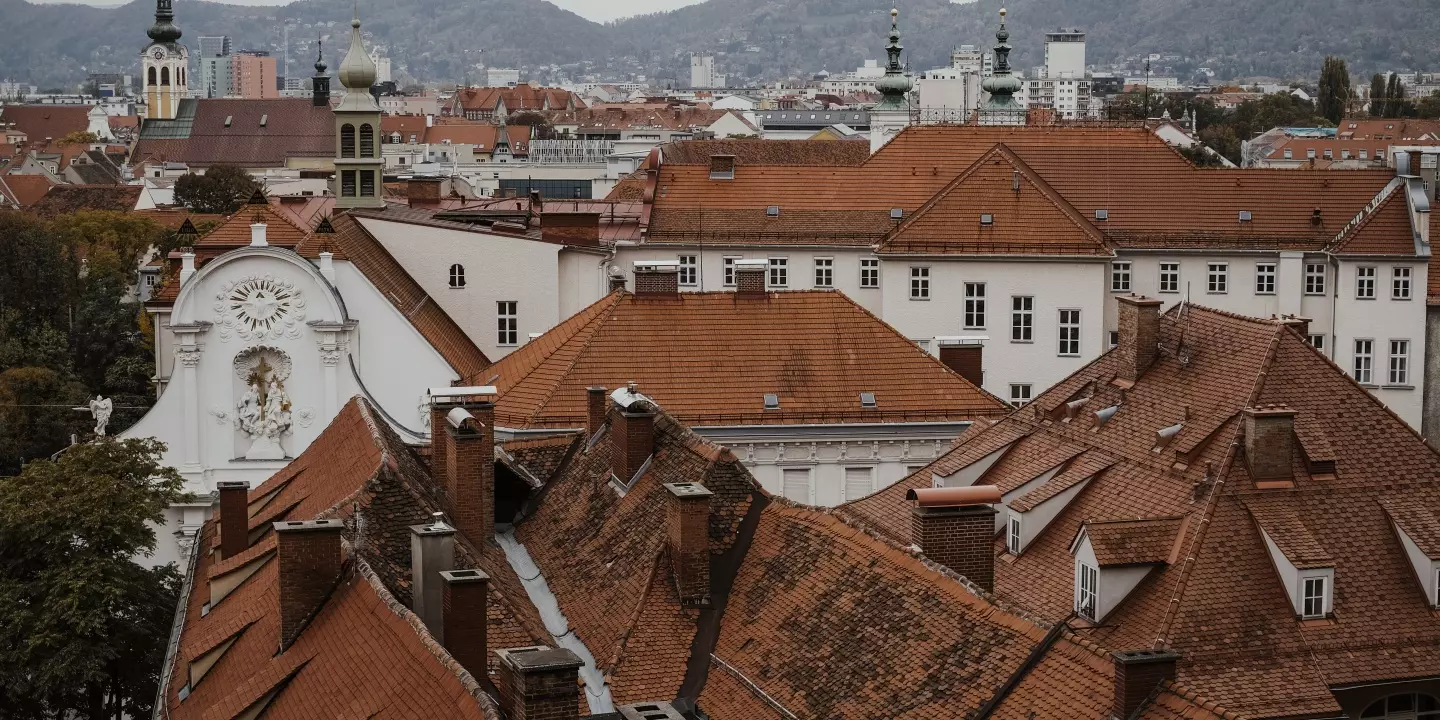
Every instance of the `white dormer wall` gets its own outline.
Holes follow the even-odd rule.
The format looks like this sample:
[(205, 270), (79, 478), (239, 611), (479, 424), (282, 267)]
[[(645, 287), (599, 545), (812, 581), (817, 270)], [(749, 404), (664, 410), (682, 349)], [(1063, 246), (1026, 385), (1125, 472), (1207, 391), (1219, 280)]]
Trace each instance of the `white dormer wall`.
[(934, 487), (968, 487), (974, 485), (1005, 453), (1015, 442), (1006, 444), (992, 452), (965, 466), (948, 476), (934, 475)]
[(1396, 529), (1411, 565), (1424, 591), (1427, 603), (1433, 607), (1440, 607), (1440, 558), (1430, 558), (1424, 553), (1405, 530), (1397, 525)]
[[(1007, 508), (1008, 514), (1017, 514), (1021, 519), (1021, 528), (1019, 550), (1022, 554), (1032, 541), (1045, 531), (1048, 526), (1083, 489), (1090, 482), (1090, 478), (1083, 480), (1023, 513), (1018, 513)], [(1008, 503), (1014, 499), (1008, 493), (1003, 499)], [(1047, 471), (1047, 475), (1053, 476), (1055, 470)]]
[[(1010, 503), (1032, 490), (1037, 488), (1048, 482), (1066, 465), (1062, 462), (1007, 493), (1002, 494), (1002, 506), (1008, 511)], [(1006, 528), (1008, 521), (1008, 512), (997, 512), (995, 519), (995, 531), (998, 533)]]
[(1084, 565), (1098, 569), (1098, 583), (1095, 622), (1102, 622), (1153, 569), (1155, 565), (1139, 565), (1100, 567), (1094, 553), (1093, 547), (1087, 534), (1082, 533), (1074, 552), (1074, 606), (1078, 609), (1080, 585), (1080, 566)]
[(1262, 528), (1261, 533), (1275, 568), (1290, 599), (1296, 616), (1300, 617), (1303, 613), (1303, 603), (1302, 590), (1304, 586), (1304, 580), (1315, 577), (1325, 577), (1325, 615), (1333, 613), (1334, 583), (1334, 567), (1299, 569), (1289, 560)]

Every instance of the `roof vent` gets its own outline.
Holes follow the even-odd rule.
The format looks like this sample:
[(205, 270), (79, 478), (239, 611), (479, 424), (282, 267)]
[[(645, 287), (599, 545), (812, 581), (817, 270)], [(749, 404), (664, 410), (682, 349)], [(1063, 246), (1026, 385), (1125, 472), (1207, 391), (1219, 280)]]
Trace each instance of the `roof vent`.
[(779, 409), (779, 402), (778, 395), (773, 393), (768, 393), (763, 396), (764, 409), (769, 410)]
[(767, 217), (778, 217), (780, 214), (780, 207), (772, 205), (767, 207), (766, 212)]
[(994, 222), (993, 214), (985, 213), (980, 215), (980, 224), (983, 226), (992, 226)]
[(862, 408), (872, 408), (876, 407), (876, 398), (874, 392), (860, 392), (860, 403)]
[(903, 209), (898, 207), (890, 209), (890, 218), (893, 220), (899, 220), (903, 218)]
[(1239, 222), (1244, 223), (1253, 221), (1253, 213), (1247, 210), (1243, 210), (1239, 212)]
[(1108, 220), (1108, 209), (1096, 209), (1094, 215), (1096, 220)]
[(232, 123), (233, 116), (226, 116), (224, 123), (224, 127), (230, 127)]
[(259, 127), (266, 127), (268, 122), (268, 114), (262, 114), (259, 123)]
[(1158, 430), (1156, 434), (1156, 443), (1151, 452), (1157, 453), (1164, 449), (1183, 428), (1183, 423), (1177, 423), (1175, 424)]
[(1097, 429), (1102, 426), (1112, 418), (1119, 409), (1119, 405), (1113, 405), (1094, 412), (1095, 419), (1094, 428)]

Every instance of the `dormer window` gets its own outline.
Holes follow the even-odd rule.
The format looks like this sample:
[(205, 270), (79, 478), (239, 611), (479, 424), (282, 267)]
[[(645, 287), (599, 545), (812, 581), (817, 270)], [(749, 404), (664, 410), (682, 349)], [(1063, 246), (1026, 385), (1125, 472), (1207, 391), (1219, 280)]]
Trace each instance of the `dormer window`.
[(1427, 606), (1440, 608), (1440, 514), (1420, 503), (1391, 498), (1387, 498), (1380, 501), (1400, 542), (1421, 589)]
[(1117, 520), (1092, 520), (1083, 524), (1070, 545), (1074, 560), (1074, 609), (1077, 615), (1092, 622), (1102, 622), (1153, 570), (1176, 563), (1187, 538), (1188, 518), (1180, 516)]
[(1258, 525), (1281, 584), (1290, 596), (1295, 616), (1302, 620), (1326, 619), (1333, 611), (1335, 572), (1334, 562), (1328, 552), (1308, 530), (1293, 509), (1264, 504), (1257, 502), (1249, 508)]
[(1021, 543), (1022, 539), (1022, 520), (1020, 514), (1013, 511), (1009, 512), (1006, 537), (1006, 550), (1013, 555), (1019, 555), (1022, 549)]
[(1309, 619), (1322, 618), (1327, 614), (1329, 603), (1329, 593), (1327, 577), (1317, 575), (1305, 578), (1302, 597), (1302, 610), (1301, 617)]
[(1099, 575), (1099, 568), (1077, 561), (1076, 570), (1076, 577), (1075, 610), (1078, 615), (1093, 622), (1098, 621)]

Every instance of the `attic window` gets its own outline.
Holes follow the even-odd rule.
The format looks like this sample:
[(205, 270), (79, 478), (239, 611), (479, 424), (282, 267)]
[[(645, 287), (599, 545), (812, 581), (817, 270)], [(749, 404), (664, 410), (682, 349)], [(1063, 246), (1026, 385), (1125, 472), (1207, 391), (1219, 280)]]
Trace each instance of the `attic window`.
[(259, 123), (259, 127), (266, 127), (268, 120), (268, 114), (262, 114)]
[(1108, 209), (1096, 209), (1094, 215), (1096, 220), (1108, 220)]
[(985, 213), (980, 215), (980, 224), (983, 226), (992, 226), (994, 222), (993, 214)]
[(763, 396), (764, 409), (769, 410), (779, 409), (779, 400), (777, 394), (768, 393)]
[(767, 206), (766, 213), (767, 217), (778, 217), (780, 214), (780, 206)]
[(1239, 222), (1244, 223), (1253, 221), (1253, 212), (1246, 210), (1240, 211), (1238, 216)]
[(903, 208), (892, 208), (890, 211), (890, 218), (893, 220), (899, 220), (903, 218)]
[(876, 398), (874, 392), (860, 392), (860, 403), (862, 408), (872, 408), (876, 407)]
[(232, 123), (233, 116), (226, 116), (224, 123), (224, 127), (230, 127)]

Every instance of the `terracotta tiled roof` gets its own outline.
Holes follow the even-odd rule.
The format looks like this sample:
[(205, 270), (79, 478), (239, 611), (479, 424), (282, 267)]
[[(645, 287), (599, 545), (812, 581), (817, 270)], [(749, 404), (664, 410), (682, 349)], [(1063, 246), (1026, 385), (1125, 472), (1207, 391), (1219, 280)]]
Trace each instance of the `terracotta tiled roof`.
[(557, 126), (576, 126), (580, 131), (638, 129), (693, 130), (706, 128), (734, 111), (690, 106), (651, 106), (617, 104), (567, 111), (551, 112), (548, 117), (551, 124)]
[(1188, 517), (1178, 517), (1130, 520), (1089, 521), (1083, 525), (1083, 530), (1090, 541), (1098, 563), (1100, 567), (1163, 563), (1172, 564), (1177, 560)]
[(182, 99), (177, 120), (146, 119), (132, 155), (134, 162), (180, 162), (195, 168), (224, 163), (250, 168), (265, 167), (285, 167), (291, 158), (332, 158), (334, 153), (334, 117), (329, 107), (316, 107), (306, 98), (276, 99)]
[(1100, 232), (1006, 146), (1001, 143), (988, 152), (888, 235), (876, 251), (881, 253), (962, 254), (1015, 254), (1111, 256)]
[[(29, 211), (42, 217), (51, 218), (84, 210), (104, 210), (124, 212), (133, 210), (143, 189), (139, 186), (121, 185), (55, 185), (42, 198), (32, 204)], [(13, 180), (16, 176), (8, 176), (7, 182)]]
[[(1025, 484), (1054, 460), (1057, 446), (1076, 445), (1107, 454), (1118, 461), (1093, 479), (1018, 556), (996, 564), (996, 597), (1055, 620), (1069, 615), (1074, 602), (1072, 538), (1087, 519), (1189, 518), (1177, 534), (1183, 550), (1151, 573), (1088, 637), (1112, 649), (1172, 647), (1183, 655), (1179, 680), (1234, 712), (1257, 717), (1334, 714), (1339, 708), (1327, 686), (1424, 676), (1440, 663), (1440, 627), (1415, 586), (1411, 569), (1379, 498), (1440, 508), (1440, 458), (1409, 427), (1290, 329), (1277, 322), (1249, 319), (1192, 305), (1161, 316), (1159, 358), (1124, 395), (1114, 382), (1123, 354), (1108, 353), (987, 430), (973, 432), (944, 458), (890, 488), (839, 509), (899, 543), (909, 543), (907, 488), (923, 487), (1007, 446), (978, 482), (1012, 488)], [(1264, 403), (1293, 407), (1302, 447), (1324, 436), (1336, 468), (1312, 475), (1297, 446), (1293, 489), (1257, 490), (1237, 443), (1242, 439), (1240, 410)], [(1335, 617), (1322, 625), (1300, 624), (1259, 532), (1263, 528), (1295, 563), (1335, 567)], [(1168, 446), (1155, 451), (1156, 430), (1179, 423), (1183, 426)], [(1063, 422), (1065, 402), (1087, 398), (1075, 420)], [(1120, 409), (1097, 429), (1093, 412), (1118, 403)]]
[(1374, 210), (1369, 211), (1364, 219), (1337, 241), (1331, 251), (1338, 254), (1404, 256), (1415, 256), (1417, 246), (1412, 238), (1412, 224), (1405, 196), (1405, 186), (1397, 184)]
[(502, 101), (507, 112), (511, 114), (526, 110), (565, 110), (571, 101), (577, 107), (584, 107), (585, 103), (581, 98), (570, 91), (557, 88), (535, 88), (525, 83), (514, 87), (492, 87), (466, 88), (459, 91), (451, 103), (461, 108), (453, 114), (461, 114), (466, 110), (494, 111)]
[[(774, 292), (758, 299), (738, 297), (733, 293), (683, 293), (665, 298), (614, 292), (470, 379), (483, 384), (493, 381), (502, 394), (496, 408), (497, 422), (508, 427), (575, 427), (585, 424), (584, 388), (591, 386), (621, 387), (632, 380), (681, 420), (695, 425), (775, 423), (858, 423), (906, 420), (967, 420), (1004, 413), (1004, 404), (973, 386), (848, 298), (835, 291)], [(861, 408), (860, 392), (876, 392), (877, 408)], [(780, 409), (764, 410), (763, 395), (778, 393)]]
[(30, 207), (39, 202), (55, 184), (46, 174), (26, 175), (10, 174), (0, 176), (0, 195), (4, 195), (7, 199), (22, 207)]
[(661, 147), (664, 165), (709, 165), (712, 155), (733, 155), (737, 165), (777, 165), (860, 166), (870, 158), (868, 144), (817, 140), (800, 140), (717, 139), (713, 140), (690, 140), (671, 143)]
[(7, 105), (0, 108), (0, 125), (12, 124), (27, 135), (29, 146), (42, 146), (47, 138), (57, 142), (65, 136), (73, 132), (84, 132), (89, 126), (88, 114), (92, 106), (32, 105)]
[(196, 255), (207, 260), (230, 250), (250, 245), (252, 238), (252, 226), (257, 217), (266, 224), (266, 242), (273, 246), (295, 249), (309, 232), (309, 228), (299, 227), (293, 215), (281, 212), (270, 202), (243, 205), (219, 225), (199, 238), (195, 245)]
[(1405, 533), (1427, 557), (1435, 558), (1440, 557), (1440, 511), (1409, 498), (1383, 498), (1379, 501), (1393, 523)]

